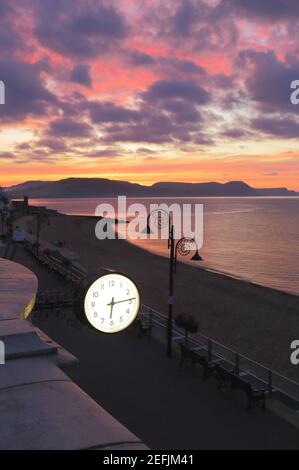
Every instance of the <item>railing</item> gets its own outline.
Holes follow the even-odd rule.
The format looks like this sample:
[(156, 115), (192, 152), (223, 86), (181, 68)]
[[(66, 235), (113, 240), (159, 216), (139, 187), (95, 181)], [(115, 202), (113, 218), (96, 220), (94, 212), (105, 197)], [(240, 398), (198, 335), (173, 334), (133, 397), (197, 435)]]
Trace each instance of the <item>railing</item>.
[[(284, 397), (296, 402), (295, 405), (299, 407), (299, 383), (271, 369), (270, 368), (251, 359), (202, 334), (197, 333), (195, 334), (188, 334), (188, 342), (191, 347), (200, 347), (204, 348), (209, 356), (222, 359), (231, 364), (235, 371), (246, 372), (264, 383), (267, 389), (269, 394), (277, 395), (281, 394)], [(140, 315), (150, 320), (154, 331), (155, 326), (161, 330), (165, 330), (165, 337), (166, 339), (167, 316), (145, 305), (142, 305)], [(173, 321), (173, 340), (174, 344), (179, 341), (184, 340), (185, 334), (183, 330), (176, 326)]]
[(58, 273), (66, 279), (74, 284), (78, 284), (86, 278), (86, 272), (84, 268), (77, 263), (62, 257), (57, 248), (57, 252), (53, 252), (48, 253), (47, 250), (39, 249), (37, 254), (36, 245), (25, 239), (25, 245), (28, 250), (43, 264), (47, 266), (54, 271)]

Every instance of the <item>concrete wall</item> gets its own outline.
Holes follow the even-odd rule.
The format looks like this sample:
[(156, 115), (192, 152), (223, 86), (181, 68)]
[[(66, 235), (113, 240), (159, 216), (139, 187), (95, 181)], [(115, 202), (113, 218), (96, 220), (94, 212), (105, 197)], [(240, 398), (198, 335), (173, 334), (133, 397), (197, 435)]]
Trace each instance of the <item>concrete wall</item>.
[[(69, 379), (64, 371), (76, 364), (76, 358), (63, 349), (22, 317), (24, 311), (28, 312), (28, 305), (34, 306), (33, 300), (36, 294), (37, 281), (34, 275), (24, 267), (0, 258), (0, 414), (1, 418), (0, 435), (0, 450), (31, 449), (35, 450), (58, 449), (146, 449), (139, 439), (118, 422)], [(1, 364), (1, 356), (5, 350), (5, 364)], [(26, 278), (26, 289), (19, 288)]]

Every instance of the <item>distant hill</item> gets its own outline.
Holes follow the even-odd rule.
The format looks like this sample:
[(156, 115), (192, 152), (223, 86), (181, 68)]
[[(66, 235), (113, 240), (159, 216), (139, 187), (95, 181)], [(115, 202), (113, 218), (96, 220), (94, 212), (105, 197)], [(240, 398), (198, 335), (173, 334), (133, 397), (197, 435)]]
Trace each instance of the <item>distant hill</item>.
[(190, 183), (170, 182), (156, 183), (151, 186), (145, 186), (124, 181), (120, 181), (98, 178), (70, 178), (57, 181), (31, 181), (5, 188), (6, 192), (10, 198), (22, 198), (25, 194), (32, 198), (76, 198), (99, 197), (115, 197), (119, 195), (125, 195), (129, 197), (191, 197), (206, 196), (221, 197), (225, 196), (229, 197), (264, 196), (294, 196), (298, 194), (285, 188), (261, 189), (256, 189), (241, 181), (235, 181), (222, 184), (217, 182), (205, 183)]
[(297, 192), (289, 190), (286, 188), (267, 188), (265, 189), (258, 189), (257, 191), (259, 196), (294, 196), (299, 195)]
[(70, 178), (52, 182), (46, 182), (34, 181), (11, 187), (6, 189), (6, 193), (11, 197), (17, 198), (27, 195), (31, 198), (66, 198), (95, 197), (102, 196), (111, 197), (119, 195), (136, 196), (142, 196), (147, 189), (147, 188), (139, 185), (123, 181), (118, 181), (96, 178)]
[(256, 196), (257, 194), (256, 190), (245, 183), (241, 181), (236, 181), (223, 184), (215, 182), (207, 183), (157, 183), (152, 186), (153, 190), (158, 193), (163, 193), (174, 196), (207, 196)]

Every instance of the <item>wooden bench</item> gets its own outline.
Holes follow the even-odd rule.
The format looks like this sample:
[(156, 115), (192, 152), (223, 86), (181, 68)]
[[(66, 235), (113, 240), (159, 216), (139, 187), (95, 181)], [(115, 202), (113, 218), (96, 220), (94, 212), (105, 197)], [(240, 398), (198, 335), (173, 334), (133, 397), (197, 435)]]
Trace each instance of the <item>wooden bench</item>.
[(232, 377), (231, 384), (231, 389), (234, 390), (239, 389), (245, 392), (247, 396), (248, 401), (247, 410), (249, 411), (253, 408), (262, 407), (264, 410), (266, 407), (266, 390), (259, 387), (260, 386), (255, 386), (249, 381), (236, 375)]

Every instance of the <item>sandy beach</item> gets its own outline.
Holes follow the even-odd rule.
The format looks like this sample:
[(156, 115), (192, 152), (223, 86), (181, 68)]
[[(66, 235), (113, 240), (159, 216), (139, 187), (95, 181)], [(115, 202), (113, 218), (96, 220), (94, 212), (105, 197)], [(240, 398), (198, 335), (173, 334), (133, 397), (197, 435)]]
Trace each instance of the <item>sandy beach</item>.
[[(182, 312), (190, 312), (198, 318), (200, 332), (254, 360), (296, 380), (299, 380), (299, 369), (290, 364), (290, 343), (299, 337), (299, 297), (218, 274), (179, 263), (175, 280), (174, 314)], [(40, 237), (55, 243), (59, 240), (65, 240), (67, 248), (77, 253), (80, 257), (80, 261), (90, 274), (96, 274), (107, 268), (122, 271), (135, 279), (140, 288), (143, 303), (164, 313), (167, 313), (168, 273), (169, 262), (166, 258), (150, 253), (124, 240), (109, 240), (99, 241), (95, 236), (96, 219), (74, 216), (51, 217), (50, 225), (43, 223)]]

